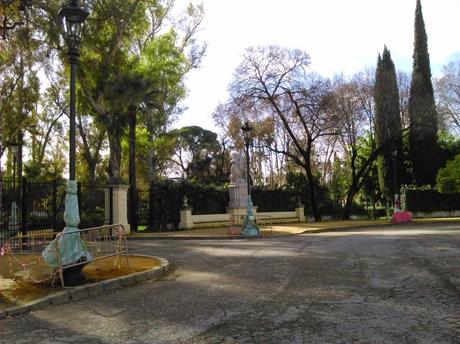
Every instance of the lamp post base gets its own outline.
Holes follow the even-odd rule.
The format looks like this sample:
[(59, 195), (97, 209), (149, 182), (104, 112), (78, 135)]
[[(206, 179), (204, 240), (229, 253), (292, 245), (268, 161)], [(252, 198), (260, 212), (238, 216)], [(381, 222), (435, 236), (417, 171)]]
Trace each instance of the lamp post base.
[(254, 214), (253, 213), (253, 204), (250, 195), (248, 196), (247, 207), (247, 213), (245, 217), (244, 218), (241, 230), (241, 234), (246, 237), (256, 237), (260, 236), (260, 231), (257, 225), (256, 218)]
[(82, 263), (82, 264), (63, 269), (63, 278), (65, 286), (77, 286), (86, 283), (86, 277), (81, 270), (88, 264), (83, 262), (87, 261), (86, 257), (83, 257), (75, 263)]

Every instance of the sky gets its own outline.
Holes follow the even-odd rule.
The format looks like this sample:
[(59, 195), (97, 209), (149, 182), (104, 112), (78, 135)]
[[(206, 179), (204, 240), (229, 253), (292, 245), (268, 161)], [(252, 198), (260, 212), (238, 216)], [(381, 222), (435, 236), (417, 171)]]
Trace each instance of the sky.
[[(284, 47), (302, 49), (311, 56), (311, 70), (329, 78), (340, 73), (347, 75), (375, 66), (378, 53), (383, 51), (384, 43), (389, 48), (397, 69), (411, 73), (413, 46), (413, 26), (416, 0), (199, 0), (191, 3), (204, 3), (205, 17), (198, 38), (208, 42), (208, 50), (200, 68), (191, 72), (188, 76), (186, 83), (190, 93), (183, 103), (186, 109), (174, 127), (197, 125), (210, 130), (216, 130), (211, 116), (219, 102), (225, 102), (228, 96), (227, 88), (246, 48), (252, 46), (278, 45)], [(427, 32), (432, 71), (434, 77), (442, 72), (442, 66), (455, 59), (460, 59), (460, 46), (457, 41), (460, 34), (460, 0), (422, 0), (422, 8)], [(185, 7), (189, 0), (176, 0), (177, 9)]]

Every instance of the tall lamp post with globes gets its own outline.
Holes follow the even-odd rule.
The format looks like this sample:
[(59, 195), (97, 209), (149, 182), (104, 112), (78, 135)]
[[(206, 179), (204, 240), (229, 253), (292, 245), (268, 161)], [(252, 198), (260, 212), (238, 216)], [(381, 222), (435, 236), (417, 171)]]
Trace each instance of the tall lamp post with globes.
[[(75, 137), (76, 131), (75, 113), (76, 99), (76, 76), (77, 66), (79, 59), (79, 48), (81, 37), (83, 24), (89, 14), (88, 11), (78, 6), (78, 0), (70, 0), (67, 4), (61, 7), (59, 14), (62, 18), (63, 23), (64, 37), (68, 47), (68, 55), (70, 66), (70, 99), (69, 122), (69, 179), (67, 184), (65, 204), (64, 220), (66, 225), (63, 232), (65, 235), (59, 237), (60, 243), (60, 262), (56, 262), (56, 253), (53, 254), (50, 244), (42, 254), (46, 262), (56, 268), (60, 263), (64, 266), (84, 261), (90, 260), (91, 257), (80, 237), (78, 226), (80, 221), (78, 203), (76, 175), (76, 141)], [(74, 267), (64, 270), (64, 280), (67, 285), (77, 285), (84, 282), (85, 278), (81, 271), (84, 265), (79, 265)]]
[(247, 237), (255, 237), (260, 235), (259, 229), (257, 225), (255, 216), (253, 213), (253, 205), (251, 197), (250, 178), (250, 161), (249, 148), (251, 140), (251, 133), (253, 129), (247, 120), (244, 125), (241, 129), (243, 133), (246, 151), (246, 166), (247, 188), (248, 195), (247, 206), (247, 213), (245, 217), (242, 225), (241, 234)]

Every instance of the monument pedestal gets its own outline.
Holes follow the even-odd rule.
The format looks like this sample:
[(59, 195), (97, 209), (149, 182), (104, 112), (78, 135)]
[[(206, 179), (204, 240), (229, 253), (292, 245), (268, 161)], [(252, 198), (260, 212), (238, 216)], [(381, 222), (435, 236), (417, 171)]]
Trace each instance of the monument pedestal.
[(236, 225), (241, 225), (243, 217), (247, 214), (247, 198), (248, 200), (247, 183), (243, 179), (239, 179), (234, 183), (229, 185), (229, 205), (227, 208), (227, 213), (233, 216), (234, 221), (232, 222)]
[(244, 180), (240, 179), (236, 183), (232, 184), (229, 185), (229, 208), (232, 209), (246, 209), (247, 207), (248, 192), (247, 188), (247, 184)]

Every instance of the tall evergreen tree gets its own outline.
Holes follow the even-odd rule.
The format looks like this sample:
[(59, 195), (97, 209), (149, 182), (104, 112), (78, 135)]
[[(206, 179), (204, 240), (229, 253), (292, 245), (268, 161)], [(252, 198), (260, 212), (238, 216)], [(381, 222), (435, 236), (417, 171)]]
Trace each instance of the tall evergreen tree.
[(395, 67), (390, 52), (385, 45), (382, 56), (378, 56), (374, 89), (375, 109), (375, 136), (377, 146), (386, 146), (378, 160), (378, 171), (380, 187), (382, 192), (388, 200), (392, 200), (394, 195), (398, 193), (401, 177), (403, 173), (402, 154), (402, 133), (399, 103), (399, 94)]
[(409, 102), (409, 113), (410, 125), (409, 140), (410, 158), (412, 162), (413, 174), (417, 185), (434, 184), (439, 164), (439, 150), (437, 142), (437, 132), (438, 130), (436, 110), (431, 79), (431, 74), (427, 38), (420, 0), (417, 0), (415, 15), (415, 29), (413, 63), (413, 68)]

